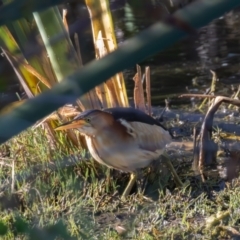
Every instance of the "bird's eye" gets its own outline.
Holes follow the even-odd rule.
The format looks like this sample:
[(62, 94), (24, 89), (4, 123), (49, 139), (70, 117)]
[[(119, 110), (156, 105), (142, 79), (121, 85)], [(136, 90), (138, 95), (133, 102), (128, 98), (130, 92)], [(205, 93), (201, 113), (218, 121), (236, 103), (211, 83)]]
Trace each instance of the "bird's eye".
[(86, 122), (90, 123), (88, 122), (90, 122), (90, 118), (86, 118), (86, 120), (85, 118)]

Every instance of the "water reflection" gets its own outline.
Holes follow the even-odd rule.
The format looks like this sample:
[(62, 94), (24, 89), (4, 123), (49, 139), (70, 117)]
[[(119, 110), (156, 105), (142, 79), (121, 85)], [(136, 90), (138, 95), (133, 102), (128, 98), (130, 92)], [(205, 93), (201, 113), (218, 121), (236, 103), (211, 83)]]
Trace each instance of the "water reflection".
[[(168, 96), (172, 98), (172, 104), (178, 104), (182, 102), (175, 97), (180, 94), (186, 92), (186, 87), (192, 88), (192, 81), (195, 77), (198, 84), (198, 89), (200, 93), (204, 92), (206, 87), (210, 86), (211, 78), (210, 69), (215, 70), (219, 78), (219, 85), (218, 89), (226, 88), (230, 88), (230, 84), (236, 84), (240, 83), (239, 78), (239, 62), (240, 58), (239, 33), (239, 8), (220, 18), (215, 20), (207, 26), (199, 30), (198, 35), (189, 37), (177, 43), (173, 46), (147, 59), (139, 64), (143, 67), (149, 65), (151, 68), (151, 73), (153, 104), (158, 105), (164, 103), (164, 99)], [(120, 37), (117, 33), (118, 40), (120, 44), (126, 39), (134, 35), (138, 32), (146, 28), (160, 19), (163, 19), (166, 13), (164, 7), (167, 7), (169, 12), (173, 12), (177, 9), (172, 8), (163, 1), (159, 5), (153, 4), (161, 1), (141, 1), (142, 4), (134, 4), (133, 1), (128, 1), (122, 9), (115, 11), (113, 16), (117, 32), (121, 32)], [(128, 96), (132, 96), (133, 83), (132, 78), (136, 69), (132, 68), (125, 71), (125, 75), (127, 82)]]
[[(199, 30), (198, 35), (186, 38), (167, 49), (139, 63), (143, 69), (147, 66), (151, 66), (151, 77), (153, 105), (163, 105), (165, 98), (170, 97), (172, 100), (172, 104), (177, 105), (181, 103), (177, 97), (179, 94), (187, 92), (186, 88), (193, 89), (197, 92), (202, 93), (210, 85), (211, 79), (210, 69), (215, 70), (219, 78), (219, 83), (216, 90), (230, 89), (230, 84), (240, 84), (240, 74), (239, 69), (240, 55), (240, 33), (239, 26), (240, 22), (239, 17), (240, 9), (237, 9), (216, 20), (215, 20), (207, 26)], [(132, 0), (112, 0), (110, 2), (113, 13), (116, 34), (119, 45), (126, 40), (149, 26), (162, 19), (169, 13), (175, 12), (177, 8), (182, 7), (191, 0), (151, 0), (153, 1), (145, 0), (138, 1)], [(91, 38), (91, 30), (89, 21), (89, 26), (83, 30), (79, 30), (81, 48), (85, 64), (94, 58), (94, 49)], [(68, 4), (69, 14), (69, 23), (82, 20), (88, 18), (88, 13), (83, 1), (76, 1)], [(15, 92), (19, 91), (19, 84), (16, 90), (17, 80), (8, 65), (0, 75), (7, 76), (7, 82), (16, 87), (12, 92), (8, 86), (4, 91), (10, 92), (11, 97), (5, 102), (16, 100)], [(132, 98), (133, 88), (133, 83), (132, 79), (135, 73), (135, 67), (124, 70), (128, 95)], [(192, 86), (193, 79), (196, 79), (197, 86)], [(4, 102), (0, 94), (0, 96), (1, 103)]]

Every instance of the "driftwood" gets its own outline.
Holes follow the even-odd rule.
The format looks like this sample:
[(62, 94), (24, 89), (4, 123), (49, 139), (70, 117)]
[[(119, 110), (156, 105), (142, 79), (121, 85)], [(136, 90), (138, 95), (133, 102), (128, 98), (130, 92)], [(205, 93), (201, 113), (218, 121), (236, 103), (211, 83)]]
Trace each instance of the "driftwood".
[(194, 147), (195, 145), (194, 154), (194, 159), (195, 163), (194, 164), (198, 169), (201, 174), (202, 178), (203, 182), (204, 180), (203, 169), (205, 165), (207, 165), (211, 164), (214, 158), (215, 158), (214, 153), (216, 154), (216, 150), (214, 145), (215, 145), (211, 138), (212, 136), (213, 121), (214, 115), (222, 103), (228, 103), (233, 105), (240, 106), (240, 100), (228, 98), (229, 97), (219, 96), (191, 94), (185, 94), (180, 96), (181, 97), (194, 97), (207, 98), (211, 98), (213, 99), (212, 103), (207, 112), (204, 119), (202, 124), (200, 133), (198, 137), (197, 136), (197, 140), (195, 136), (195, 142)]

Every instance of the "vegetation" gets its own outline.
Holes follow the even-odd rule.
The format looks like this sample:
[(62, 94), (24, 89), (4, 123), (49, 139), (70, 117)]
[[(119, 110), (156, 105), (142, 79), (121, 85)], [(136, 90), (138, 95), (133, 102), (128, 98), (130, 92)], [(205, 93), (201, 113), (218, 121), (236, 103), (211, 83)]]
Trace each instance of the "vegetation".
[[(142, 178), (145, 191), (137, 193), (136, 188), (133, 194), (123, 201), (119, 197), (128, 179), (127, 174), (109, 170), (93, 161), (86, 151), (77, 147), (73, 142), (65, 141), (68, 136), (62, 133), (56, 133), (57, 137), (54, 142), (47, 124), (25, 131), (10, 140), (9, 139), (32, 125), (38, 120), (64, 104), (73, 101), (121, 70), (134, 64), (149, 55), (168, 46), (175, 41), (189, 33), (193, 33), (192, 28), (177, 21), (172, 25), (168, 23), (159, 23), (133, 39), (120, 49), (81, 69), (76, 55), (76, 65), (74, 69), (64, 69), (72, 72), (62, 72), (52, 83), (67, 78), (51, 90), (45, 91), (53, 85), (43, 81), (47, 76), (35, 58), (34, 64), (37, 70), (32, 74), (26, 67), (13, 64), (13, 68), (29, 80), (30, 94), (35, 95), (43, 91), (41, 95), (23, 103), (23, 105), (1, 116), (0, 121), (0, 143), (9, 142), (1, 145), (0, 192), (1, 211), (0, 216), (0, 233), (3, 239), (144, 239), (214, 239), (239, 237), (239, 219), (240, 179), (238, 178), (223, 189), (217, 180), (210, 180), (203, 183), (192, 177), (190, 173), (192, 156), (186, 153), (177, 161), (182, 164), (176, 169), (186, 184), (183, 189), (177, 189), (167, 171), (143, 171)], [(26, 24), (25, 20), (13, 23), (12, 28), (8, 25), (10, 20), (17, 20), (24, 16), (19, 14), (23, 3), (29, 6), (27, 14), (36, 11), (34, 16), (38, 25), (42, 24), (47, 18), (41, 10), (47, 7), (52, 7), (46, 10), (45, 14), (57, 13), (56, 19), (60, 29), (64, 29), (55, 7), (50, 6), (48, 1), (36, 1), (32, 4), (26, 0), (17, 1), (3, 1), (8, 4), (0, 10), (1, 17), (0, 24), (8, 24), (1, 27), (0, 35), (1, 39), (1, 46), (9, 47), (7, 53), (13, 62), (15, 54), (21, 50), (22, 46), (13, 39), (9, 29), (15, 29), (16, 36), (23, 36), (21, 29), (16, 27)], [(202, 1), (202, 5), (193, 5), (177, 13), (174, 20), (182, 19), (192, 23), (192, 27), (200, 27), (238, 5), (238, 1), (212, 0), (210, 4), (208, 0)], [(116, 94), (116, 100), (122, 99), (123, 105), (128, 105), (124, 90), (120, 97)], [(40, 80), (41, 84), (37, 92), (30, 88)], [(12, 14), (8, 16), (3, 12), (11, 9)], [(119, 83), (123, 84), (122, 76), (118, 76)], [(65, 56), (64, 50), (73, 47), (68, 45), (62, 49)], [(43, 45), (48, 48), (47, 36)], [(50, 1), (53, 5), (61, 1)], [(39, 31), (43, 30), (42, 37), (45, 29), (39, 27)], [(54, 52), (48, 49), (49, 55)], [(12, 38), (10, 43), (7, 38)]]
[[(159, 22), (130, 40), (125, 45), (104, 57), (98, 61), (95, 61), (89, 64), (82, 69), (78, 70), (64, 79), (67, 81), (63, 81), (49, 91), (45, 91), (37, 97), (29, 100), (21, 106), (7, 114), (3, 115), (0, 119), (0, 129), (1, 143), (7, 141), (8, 139), (34, 124), (38, 120), (65, 104), (74, 101), (97, 85), (105, 81), (113, 75), (120, 71), (133, 65), (150, 55), (167, 47), (181, 38), (192, 32), (193, 29), (189, 28), (185, 29), (184, 25), (181, 31), (176, 26), (165, 23)], [(196, 3), (192, 4), (177, 12), (174, 16), (187, 22), (191, 23), (191, 27), (198, 28), (205, 25), (215, 18), (220, 17), (221, 15), (239, 5), (239, 0), (234, 0), (230, 1), (220, 0), (209, 1), (203, 0), (200, 5)], [(3, 24), (19, 17), (21, 2), (15, 0), (0, 10), (1, 17), (0, 24)], [(36, 1), (26, 9), (27, 11), (36, 10), (36, 7), (41, 8), (47, 4), (45, 1), (40, 2)], [(8, 17), (4, 11), (11, 11), (12, 15)], [(53, 4), (58, 0), (50, 2)], [(53, 101), (53, 99), (58, 99), (58, 101)], [(28, 119), (24, 122), (22, 119)], [(18, 4), (16, 7), (13, 3)], [(26, 15), (26, 12), (21, 13)]]
[(219, 191), (222, 183), (211, 180), (203, 184), (192, 177), (189, 170), (191, 166), (191, 155), (184, 153), (177, 171), (186, 183), (187, 179), (189, 183), (184, 189), (176, 189), (171, 177), (166, 174), (156, 175), (144, 173), (143, 178), (148, 180), (144, 194), (136, 192), (123, 201), (119, 198), (128, 180), (128, 175), (117, 171), (111, 171), (92, 160), (85, 151), (81, 152), (73, 146), (67, 154), (65, 148), (61, 142), (65, 137), (60, 133), (60, 141), (56, 149), (52, 149), (48, 142), (44, 129), (39, 128), (34, 130), (29, 130), (12, 139), (7, 145), (2, 145), (1, 152), (8, 156), (1, 159), (6, 163), (14, 161), (15, 165), (14, 176), (14, 189), (10, 190), (11, 182), (11, 167), (3, 164), (0, 172), (2, 181), (1, 190), (1, 214), (0, 233), (7, 239), (19, 238), (24, 239), (170, 239), (219, 239), (219, 235), (226, 240), (238, 235), (239, 224), (240, 178), (234, 180), (231, 184), (227, 184), (224, 190)]

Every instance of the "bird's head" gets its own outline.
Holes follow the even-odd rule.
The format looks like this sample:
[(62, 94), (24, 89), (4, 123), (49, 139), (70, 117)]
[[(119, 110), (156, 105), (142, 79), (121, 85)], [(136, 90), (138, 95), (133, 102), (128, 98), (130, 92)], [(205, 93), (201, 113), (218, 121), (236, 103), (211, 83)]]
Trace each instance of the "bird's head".
[(114, 119), (110, 113), (104, 112), (100, 110), (88, 110), (83, 112), (77, 116), (71, 121), (64, 124), (56, 128), (55, 130), (57, 130), (78, 129), (81, 133), (91, 136), (96, 135), (98, 131), (103, 129), (111, 125), (114, 120)]

